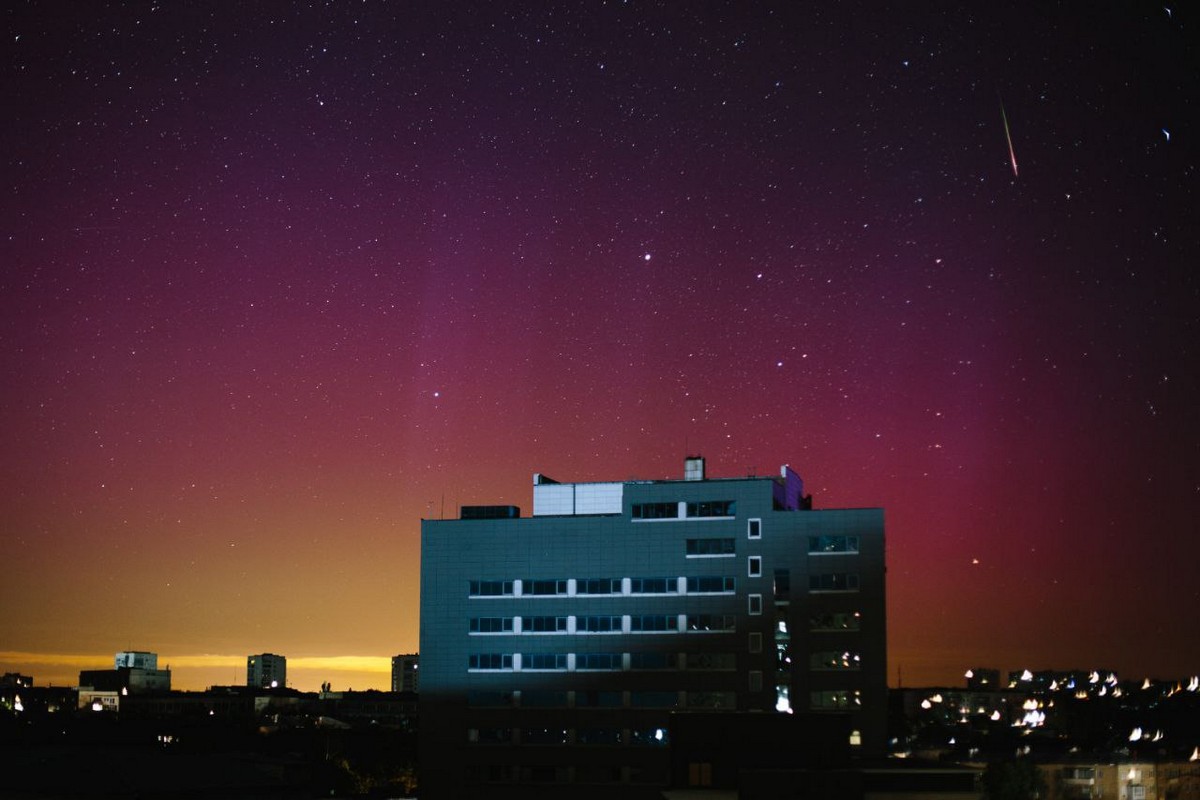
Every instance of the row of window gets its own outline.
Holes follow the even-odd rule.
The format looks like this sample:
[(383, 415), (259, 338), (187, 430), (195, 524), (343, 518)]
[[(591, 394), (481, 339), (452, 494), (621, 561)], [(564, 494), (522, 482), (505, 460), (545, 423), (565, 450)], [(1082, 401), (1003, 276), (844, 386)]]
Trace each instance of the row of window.
[(672, 576), (657, 577), (535, 580), (469, 580), (468, 597), (565, 596), (598, 595), (706, 593), (732, 593), (735, 589), (735, 579), (730, 576), (694, 576), (683, 578)]
[(536, 727), (532, 728), (481, 728), (468, 730), (468, 741), (473, 744), (581, 745), (597, 746), (666, 746), (669, 742), (667, 729), (663, 727), (635, 728), (604, 728), (572, 729)]
[(727, 518), (736, 516), (736, 500), (718, 500), (716, 501), (684, 502), (675, 501), (669, 502), (633, 503), (630, 516), (635, 520), (652, 520), (690, 518)]
[[(735, 616), (723, 614), (699, 614), (681, 615), (660, 614), (656, 615), (606, 615), (507, 617), (474, 617), (469, 619), (469, 634), (609, 633), (733, 631), (736, 627)], [(809, 630), (815, 632), (857, 631), (861, 629), (861, 612), (815, 612), (810, 614)], [(761, 595), (751, 595), (760, 599), (749, 607), (753, 613), (762, 613)], [(782, 631), (786, 634), (786, 620), (781, 620)]]
[(469, 619), (469, 632), (473, 634), (498, 633), (502, 634), (513, 633), (531, 634), (548, 633), (617, 633), (707, 631), (730, 631), (735, 629), (735, 616), (722, 614), (647, 614), (637, 615), (545, 616), (511, 617), (478, 617)]
[[(690, 557), (710, 557), (733, 556), (735, 552), (735, 539), (731, 537), (715, 537), (711, 538), (690, 538), (685, 540), (685, 556)], [(829, 535), (828, 536), (808, 536), (808, 553), (812, 555), (835, 554), (847, 553), (852, 554), (859, 552), (859, 536)], [(549, 594), (555, 592), (543, 592)]]
[[(698, 708), (732, 709), (736, 707), (736, 693), (703, 691), (686, 692), (668, 691), (524, 691), (514, 692), (492, 691), (477, 691), (468, 693), (468, 706), (474, 708), (598, 708), (653, 708), (657, 709)], [(854, 710), (861, 707), (861, 692), (857, 690), (822, 690), (809, 692), (809, 709), (816, 711), (839, 711)], [(785, 712), (791, 710), (790, 689), (787, 684), (779, 684), (775, 688), (777, 698), (776, 709)], [(761, 672), (752, 672), (751, 677), (751, 691), (761, 690)], [(756, 677), (759, 683), (757, 687), (753, 685)]]
[(628, 653), (613, 652), (595, 653), (476, 653), (468, 656), (468, 669), (472, 671), (599, 671), (664, 670), (685, 670), (722, 671), (735, 669), (736, 661), (733, 653), (671, 653), (651, 651)]

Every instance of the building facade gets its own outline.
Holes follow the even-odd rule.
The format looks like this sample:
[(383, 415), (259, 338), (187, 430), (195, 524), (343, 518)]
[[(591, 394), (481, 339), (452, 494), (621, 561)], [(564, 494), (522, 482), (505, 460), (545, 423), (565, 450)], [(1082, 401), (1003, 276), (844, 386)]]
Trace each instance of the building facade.
[(785, 465), (778, 477), (707, 479), (703, 458), (688, 458), (684, 480), (565, 484), (534, 475), (533, 517), (522, 518), (516, 507), (464, 507), (458, 520), (422, 521), (421, 664), (422, 788), (433, 796), (480, 796), (570, 785), (575, 794), (664, 786), (669, 780), (671, 715), (720, 712), (843, 716), (850, 743), (863, 753), (883, 751), (886, 719), (886, 637), (884, 590), (884, 529), (882, 509), (813, 510), (799, 476)]
[(391, 664), (391, 692), (419, 692), (419, 656), (415, 654), (402, 654), (393, 657)]
[(286, 688), (286, 660), (285, 656), (269, 653), (247, 656), (247, 686), (263, 688)]

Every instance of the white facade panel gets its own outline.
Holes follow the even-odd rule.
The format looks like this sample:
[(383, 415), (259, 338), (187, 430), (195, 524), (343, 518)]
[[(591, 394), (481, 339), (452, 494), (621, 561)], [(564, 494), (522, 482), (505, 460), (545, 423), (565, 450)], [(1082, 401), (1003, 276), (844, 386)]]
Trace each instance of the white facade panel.
[(575, 485), (575, 513), (580, 515), (595, 514), (618, 514), (622, 512), (623, 489), (623, 483), (590, 483)]
[(574, 484), (545, 484), (533, 486), (533, 516), (550, 515), (571, 515), (575, 513), (574, 502)]

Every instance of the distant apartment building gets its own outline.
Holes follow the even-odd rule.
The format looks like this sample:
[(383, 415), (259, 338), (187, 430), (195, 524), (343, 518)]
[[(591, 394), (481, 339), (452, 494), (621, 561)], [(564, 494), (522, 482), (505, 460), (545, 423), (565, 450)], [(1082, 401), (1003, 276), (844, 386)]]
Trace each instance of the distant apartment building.
[(690, 716), (721, 714), (753, 731), (756, 714), (793, 716), (798, 738), (837, 735), (839, 744), (866, 753), (883, 752), (886, 723), (886, 636), (884, 590), (884, 525), (882, 509), (813, 510), (799, 476), (785, 465), (778, 476), (708, 479), (703, 458), (687, 459), (684, 480), (565, 483), (534, 475), (532, 518), (512, 506), (463, 507), (458, 520), (423, 520), (420, 626), (422, 785), (430, 797), (497, 796), (527, 792), (614, 795), (664, 786), (674, 772), (701, 786), (712, 777), (704, 762), (671, 769), (671, 731)]
[(156, 653), (143, 651), (122, 651), (115, 654), (114, 663), (114, 669), (128, 668), (150, 670), (158, 670), (158, 659)]
[(247, 686), (262, 688), (286, 688), (286, 656), (269, 653), (247, 656)]
[(392, 657), (391, 676), (391, 692), (410, 692), (417, 693), (419, 689), (419, 656), (415, 654), (403, 654)]
[(158, 669), (158, 658), (156, 653), (141, 651), (123, 651), (116, 654), (114, 660), (114, 670), (85, 670), (80, 672), (79, 687), (81, 691), (88, 689), (98, 692), (117, 692), (121, 694), (162, 692), (171, 691), (171, 673), (169, 669)]

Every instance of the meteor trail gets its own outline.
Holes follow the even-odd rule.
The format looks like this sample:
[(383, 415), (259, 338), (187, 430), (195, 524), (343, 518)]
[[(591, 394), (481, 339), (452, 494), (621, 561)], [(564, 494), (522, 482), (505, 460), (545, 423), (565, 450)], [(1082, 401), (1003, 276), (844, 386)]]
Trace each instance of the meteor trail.
[(1003, 123), (1010, 156), (1011, 165), (1015, 178), (1019, 175), (1017, 162), (1005, 111), (1002, 101), (1000, 102)]

